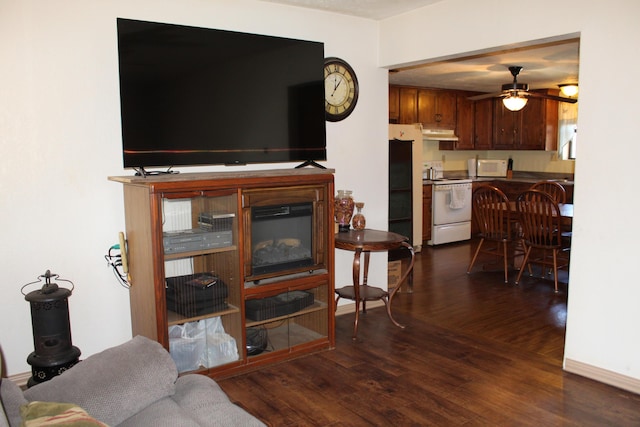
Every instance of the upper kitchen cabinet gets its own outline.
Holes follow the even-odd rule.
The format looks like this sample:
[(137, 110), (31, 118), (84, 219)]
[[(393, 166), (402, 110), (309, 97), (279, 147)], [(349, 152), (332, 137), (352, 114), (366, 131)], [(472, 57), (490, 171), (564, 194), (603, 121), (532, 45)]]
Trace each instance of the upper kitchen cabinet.
[[(541, 98), (529, 98), (528, 105), (523, 109), (522, 136), (520, 144), (520, 149), (525, 150), (538, 150), (557, 151), (558, 119), (559, 103), (558, 101)], [(544, 92), (558, 96), (558, 91), (549, 90)]]
[(457, 99), (455, 91), (441, 90), (419, 89), (417, 102), (418, 106), (418, 122), (422, 123), (423, 127), (427, 129), (455, 129), (456, 125), (456, 110)]
[(543, 150), (552, 151), (557, 149), (558, 113), (558, 101), (530, 97), (526, 105), (522, 110), (515, 112), (506, 109), (500, 99), (494, 100), (494, 134), (493, 149), (522, 150)]
[(423, 128), (440, 129), (456, 129), (456, 91), (431, 89), (427, 89), (405, 86), (395, 86), (391, 85), (389, 88), (389, 123), (408, 124), (421, 123)]
[(400, 112), (400, 92), (399, 87), (395, 86), (389, 86), (389, 123), (394, 123), (394, 124), (398, 123)]
[(481, 150), (488, 150), (492, 148), (493, 134), (493, 99), (486, 99), (474, 102), (474, 118), (473, 123), (474, 145), (474, 149)]
[[(475, 109), (474, 102), (467, 98), (472, 95), (465, 93), (459, 93), (456, 97), (456, 107), (457, 111), (456, 118), (455, 134), (458, 136), (458, 140), (455, 144), (455, 148), (462, 150), (475, 148), (474, 139), (474, 111)], [(444, 149), (443, 144), (441, 144), (441, 149)]]
[(399, 103), (398, 124), (412, 124), (418, 122), (418, 106), (417, 101), (418, 89), (409, 87), (399, 87)]

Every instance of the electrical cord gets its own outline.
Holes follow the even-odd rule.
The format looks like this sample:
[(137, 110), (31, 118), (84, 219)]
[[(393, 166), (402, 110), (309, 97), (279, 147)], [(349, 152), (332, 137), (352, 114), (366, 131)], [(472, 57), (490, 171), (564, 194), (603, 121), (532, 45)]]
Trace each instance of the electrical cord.
[(120, 251), (120, 244), (116, 244), (111, 246), (105, 256), (105, 260), (107, 261), (108, 265), (112, 270), (120, 285), (127, 289), (129, 289), (131, 286), (127, 278), (127, 274), (124, 272), (123, 267), (121, 253), (113, 253), (116, 251)]

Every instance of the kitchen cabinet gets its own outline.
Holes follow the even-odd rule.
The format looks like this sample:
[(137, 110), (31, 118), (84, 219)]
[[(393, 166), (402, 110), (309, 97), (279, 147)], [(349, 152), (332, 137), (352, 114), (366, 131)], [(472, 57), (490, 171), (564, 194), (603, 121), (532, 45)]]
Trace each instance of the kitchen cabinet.
[(423, 242), (428, 242), (432, 237), (432, 192), (433, 184), (424, 184), (423, 187), (423, 194), (422, 198), (423, 206), (423, 215), (422, 220), (423, 226), (422, 230)]
[(399, 101), (398, 124), (409, 124), (418, 123), (418, 108), (417, 99), (418, 89), (409, 87), (399, 87)]
[(406, 124), (421, 123), (426, 128), (456, 129), (456, 91), (448, 90), (427, 89), (405, 86), (391, 86), (389, 88), (389, 119), (390, 123)]
[(507, 150), (517, 149), (520, 141), (520, 134), (522, 126), (522, 110), (520, 111), (514, 112), (507, 109), (500, 100), (496, 100), (493, 102), (494, 108), (494, 124), (493, 129), (494, 133), (493, 146), (494, 149)]
[(457, 100), (456, 91), (446, 90), (441, 90), (419, 89), (417, 94), (418, 120), (422, 124), (424, 129), (450, 129), (452, 130), (456, 128), (456, 116)]
[(455, 149), (463, 150), (475, 148), (474, 137), (474, 114), (475, 108), (474, 101), (469, 100), (468, 98), (470, 94), (463, 92), (456, 95), (456, 123), (455, 132), (459, 140), (455, 144)]
[[(312, 352), (333, 348), (335, 344), (333, 238), (333, 172), (326, 170), (294, 169), (288, 170), (181, 174), (145, 177), (127, 176), (108, 178), (123, 185), (127, 247), (129, 265), (132, 336), (141, 335), (157, 341), (167, 349), (179, 365), (180, 372), (194, 371), (217, 379)], [(308, 211), (297, 210), (291, 218), (296, 227), (276, 225), (283, 204), (291, 207), (308, 206)], [(277, 207), (277, 213), (265, 219), (252, 210), (261, 206), (261, 214)], [(266, 226), (273, 241), (262, 237), (257, 230), (264, 231)], [(273, 255), (282, 245), (288, 245), (282, 256)], [(290, 252), (299, 254), (291, 261)], [(292, 229), (305, 231), (288, 233)], [(263, 255), (266, 250), (271, 258)]]
[(480, 100), (474, 102), (474, 118), (473, 122), (474, 142), (474, 149), (479, 150), (489, 150), (492, 148), (493, 136), (493, 99), (489, 98), (489, 99)]
[(389, 123), (399, 123), (400, 107), (400, 92), (399, 87), (389, 85)]
[[(522, 138), (520, 142), (520, 149), (527, 150), (540, 150), (553, 151), (557, 150), (558, 116), (559, 105), (558, 101), (541, 98), (529, 98), (528, 105), (522, 110), (523, 114), (522, 129)], [(550, 91), (544, 91), (551, 94), (558, 95), (558, 91)]]
[[(501, 99), (487, 99), (473, 102), (468, 100), (469, 96), (477, 94), (464, 91), (396, 86), (389, 85), (389, 122), (401, 124), (421, 123), (424, 129), (454, 129), (459, 139), (457, 142), (441, 142), (438, 148), (442, 150), (540, 150), (553, 151), (557, 149), (558, 115), (558, 101), (530, 97), (527, 104), (521, 111), (513, 112), (505, 108)], [(535, 91), (556, 95), (558, 91), (549, 89)]]
[(494, 100), (494, 134), (493, 149), (516, 150), (543, 150), (552, 151), (557, 149), (558, 111), (558, 101), (530, 97), (526, 105), (522, 110), (515, 112), (506, 109), (500, 99)]

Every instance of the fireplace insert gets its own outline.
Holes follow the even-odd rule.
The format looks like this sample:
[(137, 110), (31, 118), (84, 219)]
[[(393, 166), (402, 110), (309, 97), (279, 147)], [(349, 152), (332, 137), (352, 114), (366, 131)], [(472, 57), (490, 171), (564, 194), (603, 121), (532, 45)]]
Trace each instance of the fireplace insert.
[(252, 275), (257, 276), (268, 274), (299, 270), (303, 267), (309, 267), (314, 265), (313, 252), (313, 229), (312, 225), (313, 211), (313, 202), (286, 204), (251, 207), (251, 257)]

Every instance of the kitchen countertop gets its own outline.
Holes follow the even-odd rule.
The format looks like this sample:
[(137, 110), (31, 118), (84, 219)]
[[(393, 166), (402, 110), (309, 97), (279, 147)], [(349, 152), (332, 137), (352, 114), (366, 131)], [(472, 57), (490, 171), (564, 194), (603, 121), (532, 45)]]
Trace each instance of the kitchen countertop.
[[(517, 171), (513, 171), (513, 178), (499, 177), (477, 177), (471, 178), (473, 182), (506, 181), (528, 183), (533, 183), (544, 180), (551, 180), (556, 181), (564, 185), (574, 185), (573, 174), (537, 172)], [(444, 171), (444, 179), (465, 179), (469, 178), (466, 171)], [(433, 184), (434, 180), (423, 180), (423, 185)]]

